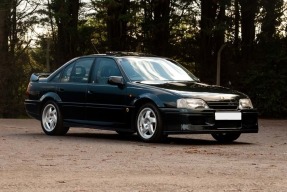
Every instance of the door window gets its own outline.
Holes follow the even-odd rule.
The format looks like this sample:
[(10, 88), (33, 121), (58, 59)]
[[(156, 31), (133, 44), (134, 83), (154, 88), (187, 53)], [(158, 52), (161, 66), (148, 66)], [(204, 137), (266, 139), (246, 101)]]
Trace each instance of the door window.
[(97, 60), (96, 66), (94, 69), (93, 74), (93, 78), (92, 82), (94, 83), (101, 84), (108, 84), (108, 78), (111, 76), (122, 76), (120, 71), (116, 63), (113, 59), (107, 58), (100, 58), (98, 59)]

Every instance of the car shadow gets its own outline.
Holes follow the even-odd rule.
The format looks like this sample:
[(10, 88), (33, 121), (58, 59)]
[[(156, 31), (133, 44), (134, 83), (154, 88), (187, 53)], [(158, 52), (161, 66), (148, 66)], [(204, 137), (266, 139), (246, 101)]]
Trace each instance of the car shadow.
[[(127, 144), (132, 143), (136, 143), (140, 145), (182, 145), (182, 146), (187, 145), (224, 145), (252, 145), (255, 143), (244, 142), (240, 142), (240, 138), (232, 143), (228, 143), (226, 144), (218, 142), (210, 137), (210, 139), (202, 138), (198, 134), (182, 135), (169, 135), (168, 137), (157, 143), (148, 143), (141, 141), (139, 137), (135, 134), (130, 135), (126, 136), (120, 135), (113, 131), (96, 132), (86, 131), (79, 132), (73, 131), (74, 132), (69, 132), (64, 136), (48, 136), (41, 132), (36, 132), (31, 133), (27, 132), (19, 134), (10, 134), (10, 136), (15, 136), (24, 135), (28, 137), (32, 137), (32, 139), (42, 139), (44, 136), (46, 139), (67, 140), (71, 140), (75, 139), (80, 140), (86, 140), (95, 141), (95, 140), (103, 142), (109, 141), (114, 142), (126, 143)], [(200, 138), (195, 138), (198, 136)]]
[[(244, 142), (240, 142), (239, 140), (232, 143), (220, 143), (215, 140), (188, 138), (177, 137), (177, 135), (171, 135), (164, 139), (158, 143), (148, 143), (141, 141), (139, 137), (135, 134), (127, 136), (120, 135), (116, 133), (110, 132), (112, 133), (69, 133), (63, 137), (74, 138), (86, 139), (107, 140), (116, 142), (137, 143), (142, 144), (142, 145), (146, 144), (151, 145), (149, 144), (156, 145), (252, 145), (253, 143)], [(197, 135), (192, 135), (195, 136)]]

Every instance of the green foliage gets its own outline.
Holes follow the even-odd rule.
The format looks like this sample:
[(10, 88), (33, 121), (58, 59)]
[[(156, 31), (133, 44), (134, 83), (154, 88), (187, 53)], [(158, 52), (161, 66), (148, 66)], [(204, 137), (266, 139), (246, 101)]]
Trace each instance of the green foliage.
[(287, 97), (287, 57), (280, 60), (265, 63), (258, 65), (247, 73), (245, 79), (245, 85), (246, 91), (252, 100), (255, 106), (258, 110), (261, 116), (268, 117), (274, 117), (278, 118), (287, 117), (287, 101), (286, 103)]
[[(51, 65), (51, 71), (55, 69), (74, 56), (97, 53), (104, 53), (112, 49), (127, 51), (149, 52), (160, 55), (170, 57), (178, 61), (194, 73), (207, 82), (215, 82), (217, 52), (223, 44), (227, 44), (222, 53), (221, 83), (225, 86), (232, 82), (232, 87), (247, 93), (251, 98), (261, 115), (271, 117), (287, 117), (287, 77), (287, 50), (286, 25), (287, 17), (285, 13), (287, 3), (283, 0), (272, 1), (268, 0), (249, 1), (245, 0), (234, 0), (210, 1), (188, 0), (147, 1), (139, 0), (89, 0), (85, 1), (73, 0), (55, 0), (43, 1), (29, 0), (14, 1), (14, 7), (10, 9), (9, 24), (6, 28), (9, 48), (7, 58), (10, 67), (0, 69), (6, 73), (4, 77), (9, 77), (5, 85), (9, 85), (9, 91), (5, 92), (5, 110), (5, 117), (12, 117), (21, 116), (24, 112), (23, 101), (27, 84), (31, 73), (47, 71), (46, 66), (47, 58)], [(39, 25), (45, 30), (40, 34), (35, 34)], [(47, 54), (48, 41), (50, 46), (50, 50)], [(15, 2), (19, 2), (21, 6), (16, 7)]]

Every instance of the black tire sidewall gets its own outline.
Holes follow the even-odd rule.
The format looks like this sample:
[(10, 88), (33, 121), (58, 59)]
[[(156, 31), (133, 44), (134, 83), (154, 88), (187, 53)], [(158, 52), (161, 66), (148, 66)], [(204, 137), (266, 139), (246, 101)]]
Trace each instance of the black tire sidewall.
[(224, 133), (226, 134), (220, 133), (215, 133), (211, 135), (213, 136), (212, 137), (216, 140), (221, 143), (231, 143), (236, 140), (240, 137), (241, 133)]

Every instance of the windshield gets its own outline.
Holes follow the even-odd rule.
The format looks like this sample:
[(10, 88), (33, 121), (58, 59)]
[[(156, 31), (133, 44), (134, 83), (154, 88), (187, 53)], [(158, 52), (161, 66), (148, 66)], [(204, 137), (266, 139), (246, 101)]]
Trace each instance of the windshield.
[(129, 58), (120, 58), (118, 61), (121, 66), (128, 77), (131, 81), (159, 81), (157, 80), (164, 81), (195, 81), (196, 78), (189, 72), (186, 69), (172, 61), (166, 59), (160, 58), (151, 58), (145, 57), (139, 58), (131, 57)]

